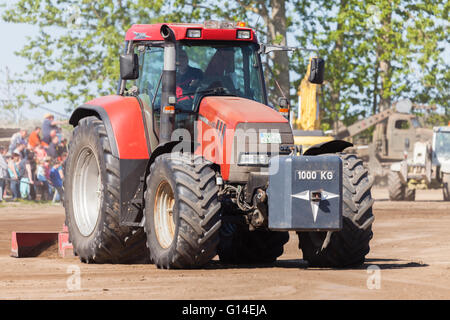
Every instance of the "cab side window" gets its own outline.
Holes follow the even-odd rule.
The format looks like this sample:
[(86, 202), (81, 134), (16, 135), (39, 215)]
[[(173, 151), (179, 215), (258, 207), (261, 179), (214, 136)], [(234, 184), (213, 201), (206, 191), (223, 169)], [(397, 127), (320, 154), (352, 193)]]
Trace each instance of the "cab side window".
[(410, 129), (410, 124), (408, 120), (397, 120), (395, 123), (395, 127), (396, 129), (405, 130)]
[(160, 81), (163, 69), (164, 61), (164, 50), (162, 47), (154, 46), (147, 46), (143, 47), (137, 47), (137, 53), (139, 54), (140, 76), (137, 85), (139, 89), (139, 96), (146, 105), (153, 109), (154, 128), (158, 134), (159, 131), (160, 114), (161, 94), (161, 83)]
[(164, 49), (160, 47), (154, 47), (146, 46), (145, 51), (140, 53), (140, 76), (138, 86), (140, 94), (147, 95), (149, 96), (150, 100), (155, 102), (155, 106), (159, 107), (156, 101), (160, 102), (161, 92), (161, 85), (159, 82), (163, 69), (164, 57)]

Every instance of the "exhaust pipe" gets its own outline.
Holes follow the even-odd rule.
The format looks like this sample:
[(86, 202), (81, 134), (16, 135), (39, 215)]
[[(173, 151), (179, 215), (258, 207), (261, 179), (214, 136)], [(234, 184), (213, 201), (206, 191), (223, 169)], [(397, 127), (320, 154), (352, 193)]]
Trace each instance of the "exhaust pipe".
[(171, 42), (175, 42), (175, 36), (173, 30), (168, 26), (164, 24), (164, 25), (161, 26), (160, 31), (162, 37), (166, 40), (170, 40)]
[(171, 136), (174, 128), (175, 118), (176, 88), (176, 41), (174, 32), (168, 25), (162, 25), (160, 31), (161, 35), (165, 41), (164, 52), (164, 65), (162, 77), (161, 107), (160, 126), (160, 144), (162, 144), (171, 141)]

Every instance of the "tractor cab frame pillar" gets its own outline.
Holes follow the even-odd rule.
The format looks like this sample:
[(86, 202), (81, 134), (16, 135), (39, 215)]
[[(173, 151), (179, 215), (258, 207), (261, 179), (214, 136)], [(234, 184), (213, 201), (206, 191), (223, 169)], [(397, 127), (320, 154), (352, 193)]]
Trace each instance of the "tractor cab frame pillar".
[(160, 31), (166, 43), (164, 47), (164, 67), (162, 77), (161, 114), (160, 123), (160, 145), (171, 141), (171, 136), (174, 128), (175, 118), (176, 88), (176, 39), (173, 30), (166, 25), (162, 25)]

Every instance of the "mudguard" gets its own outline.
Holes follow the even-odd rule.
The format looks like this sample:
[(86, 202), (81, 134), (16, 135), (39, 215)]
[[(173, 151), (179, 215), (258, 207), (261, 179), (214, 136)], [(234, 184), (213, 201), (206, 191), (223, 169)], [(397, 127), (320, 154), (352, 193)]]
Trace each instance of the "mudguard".
[(69, 121), (71, 125), (76, 126), (79, 120), (85, 117), (94, 115), (100, 118), (104, 122), (111, 145), (113, 155), (120, 159), (149, 159), (149, 151), (143, 118), (143, 112), (138, 100), (134, 97), (124, 97), (116, 95), (111, 95), (95, 99), (75, 109)]
[(116, 95), (114, 96), (108, 96), (95, 99), (77, 108), (73, 113), (69, 121), (71, 125), (76, 126), (82, 118), (90, 116), (95, 116), (101, 119), (105, 126), (110, 143), (111, 151), (112, 155), (119, 159), (120, 191), (120, 223), (123, 225), (137, 225), (141, 222), (143, 193), (145, 177), (151, 151), (145, 123), (145, 118), (142, 107), (137, 98), (133, 97), (124, 97)]

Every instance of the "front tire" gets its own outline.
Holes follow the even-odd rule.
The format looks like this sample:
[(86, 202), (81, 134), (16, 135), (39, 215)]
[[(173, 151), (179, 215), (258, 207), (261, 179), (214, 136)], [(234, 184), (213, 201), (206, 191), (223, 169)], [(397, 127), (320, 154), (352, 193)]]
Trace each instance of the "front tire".
[(444, 173), (443, 176), (443, 200), (446, 201), (450, 201), (450, 173)]
[(388, 177), (388, 183), (389, 199), (392, 201), (401, 201), (405, 200), (405, 196), (406, 190), (405, 185), (403, 185), (400, 178), (399, 173), (394, 171), (390, 171)]
[(216, 251), (219, 240), (220, 218), (220, 203), (218, 199), (218, 188), (215, 181), (215, 173), (211, 163), (190, 154), (169, 153), (159, 156), (151, 166), (149, 175), (147, 179), (147, 188), (145, 194), (145, 229), (147, 236), (147, 245), (150, 251), (151, 259), (158, 268), (171, 269), (197, 268), (206, 264), (216, 255)]
[(369, 243), (373, 236), (372, 225), (374, 219), (372, 208), (374, 201), (371, 196), (371, 191), (372, 183), (368, 177), (368, 172), (364, 167), (362, 161), (352, 154), (340, 154), (343, 164), (343, 225), (342, 230), (335, 232), (298, 232), (299, 240), (299, 247), (303, 253), (303, 259), (308, 261), (310, 267), (339, 267), (337, 268), (358, 266), (364, 263), (365, 257), (370, 250)]
[(405, 201), (415, 201), (416, 191), (416, 189), (406, 188), (405, 191)]
[(69, 232), (69, 236), (74, 248), (74, 252), (82, 262), (93, 263), (149, 263), (148, 251), (145, 246), (145, 233), (141, 229), (119, 226), (119, 194), (120, 178), (116, 175), (119, 170), (119, 160), (112, 155), (109, 141), (103, 121), (91, 116), (80, 120), (73, 132), (73, 137), (69, 146), (69, 152), (66, 164), (66, 178), (64, 182), (65, 194), (64, 205), (66, 212), (66, 222)]

